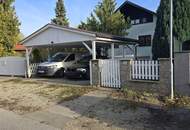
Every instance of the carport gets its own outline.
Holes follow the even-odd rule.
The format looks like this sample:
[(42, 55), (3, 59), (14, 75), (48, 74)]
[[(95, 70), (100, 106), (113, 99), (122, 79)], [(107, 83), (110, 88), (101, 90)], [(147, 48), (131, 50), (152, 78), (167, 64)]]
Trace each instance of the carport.
[(30, 55), (32, 51), (32, 49), (37, 48), (53, 46), (59, 46), (64, 48), (75, 47), (77, 48), (84, 47), (92, 54), (93, 60), (96, 60), (97, 51), (97, 47), (101, 48), (105, 45), (106, 45), (110, 46), (111, 52), (111, 58), (113, 59), (115, 58), (114, 49), (117, 46), (124, 46), (134, 51), (134, 54), (136, 54), (136, 46), (138, 45), (138, 41), (137, 40), (124, 37), (111, 35), (107, 34), (94, 32), (83, 30), (73, 28), (69, 27), (64, 27), (53, 24), (48, 24), (43, 27), (30, 35), (20, 42), (26, 47), (27, 72), (27, 76), (31, 78), (30, 63)]

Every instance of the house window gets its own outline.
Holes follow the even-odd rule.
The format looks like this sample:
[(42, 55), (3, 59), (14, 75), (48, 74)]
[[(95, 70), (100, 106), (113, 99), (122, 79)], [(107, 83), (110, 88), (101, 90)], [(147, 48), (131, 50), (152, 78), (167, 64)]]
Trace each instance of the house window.
[(142, 35), (144, 36), (139, 36), (140, 46), (151, 46), (152, 38), (151, 40), (151, 35)]
[(141, 19), (137, 19), (131, 20), (131, 24), (134, 25), (146, 23), (148, 23), (148, 22), (147, 18), (143, 18)]
[(142, 21), (142, 23), (147, 23), (147, 19), (145, 18), (143, 18)]
[(140, 24), (140, 19), (136, 19), (135, 22), (135, 24)]
[(135, 24), (135, 20), (131, 20), (131, 24), (134, 25)]
[(136, 20), (131, 20), (131, 24), (133, 25), (140, 24), (140, 19), (134, 19)]

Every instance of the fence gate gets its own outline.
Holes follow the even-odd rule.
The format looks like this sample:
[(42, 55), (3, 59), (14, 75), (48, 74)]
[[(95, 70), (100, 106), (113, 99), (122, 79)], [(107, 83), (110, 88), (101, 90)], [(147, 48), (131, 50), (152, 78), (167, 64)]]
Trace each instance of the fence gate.
[(120, 73), (120, 61), (118, 60), (100, 60), (100, 71), (101, 75), (100, 73), (101, 79), (100, 77), (101, 81), (101, 86), (104, 87), (117, 88), (121, 88)]

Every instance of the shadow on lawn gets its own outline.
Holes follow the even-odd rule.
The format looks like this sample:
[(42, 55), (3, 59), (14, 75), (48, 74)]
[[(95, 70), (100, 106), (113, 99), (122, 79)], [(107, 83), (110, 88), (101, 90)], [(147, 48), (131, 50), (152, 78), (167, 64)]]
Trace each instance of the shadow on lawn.
[(110, 97), (108, 98), (104, 98), (88, 96), (83, 96), (75, 100), (62, 103), (61, 106), (64, 106), (86, 117), (87, 117), (99, 120), (98, 121), (103, 123), (103, 122), (108, 124), (108, 126), (114, 126), (125, 129), (130, 129), (134, 130), (138, 129), (153, 130), (166, 130), (164, 129), (171, 130), (188, 130), (190, 127), (190, 111), (188, 110), (183, 109), (178, 109), (166, 110), (154, 105), (154, 106), (149, 107), (148, 108), (149, 104), (142, 104), (132, 101), (123, 100), (119, 99), (114, 99)]

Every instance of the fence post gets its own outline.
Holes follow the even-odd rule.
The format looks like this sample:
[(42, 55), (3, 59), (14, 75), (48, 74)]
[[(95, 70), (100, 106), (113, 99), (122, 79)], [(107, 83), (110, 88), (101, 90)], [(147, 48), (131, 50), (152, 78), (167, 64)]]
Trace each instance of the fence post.
[(30, 71), (31, 73), (30, 69), (30, 65), (29, 52), (28, 48), (26, 48), (26, 55), (27, 69), (27, 77), (30, 78), (31, 76), (31, 74)]
[(101, 82), (100, 77), (100, 73), (99, 60), (93, 60), (91, 61), (92, 65), (92, 69), (91, 74), (92, 72), (92, 79), (91, 77), (92, 81), (92, 85), (95, 86), (99, 86), (100, 84), (100, 80)]

